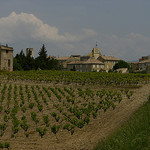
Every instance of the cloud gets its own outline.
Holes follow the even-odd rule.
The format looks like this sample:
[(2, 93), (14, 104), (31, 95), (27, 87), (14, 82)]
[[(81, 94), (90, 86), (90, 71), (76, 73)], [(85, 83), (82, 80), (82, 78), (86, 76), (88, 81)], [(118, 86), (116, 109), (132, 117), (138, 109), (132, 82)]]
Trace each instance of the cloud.
[(122, 59), (128, 60), (132, 60), (142, 57), (140, 56), (149, 55), (150, 53), (149, 54), (150, 44), (150, 38), (141, 34), (137, 33), (131, 33), (124, 35), (120, 36), (114, 35), (104, 35), (103, 37), (104, 43), (103, 41), (104, 52), (109, 55), (112, 55), (118, 57)]
[[(67, 32), (60, 34), (58, 28), (45, 23), (33, 14), (25, 13), (16, 14), (14, 11), (9, 16), (0, 18), (0, 42), (7, 44), (12, 43), (14, 48), (19, 50), (23, 48), (27, 48), (28, 45), (38, 50), (40, 49), (39, 44), (46, 43), (47, 49), (49, 54), (62, 56), (74, 54), (79, 54), (81, 55), (89, 53), (95, 45), (95, 42), (98, 41), (99, 42), (99, 46), (103, 55), (109, 55), (117, 57), (121, 59), (128, 60), (132, 60), (137, 59), (145, 55), (150, 55), (149, 51), (150, 47), (150, 38), (142, 34), (138, 33), (129, 33), (122, 35), (112, 34), (111, 36), (109, 33), (101, 34), (100, 31), (96, 31), (92, 29), (83, 28), (75, 33), (74, 34)], [(39, 54), (38, 53), (35, 49), (35, 53)], [(101, 44), (100, 41), (104, 41)], [(19, 52), (16, 49), (15, 52)]]
[(96, 32), (94, 30), (90, 29), (84, 29), (81, 31), (82, 33), (83, 34), (73, 35), (72, 34), (67, 32), (62, 35), (59, 34), (59, 32), (58, 28), (51, 26), (47, 24), (43, 23), (43, 21), (38, 18), (34, 15), (33, 14), (23, 13), (17, 14), (14, 12), (12, 12), (8, 17), (0, 18), (0, 41), (6, 43), (19, 40), (24, 40), (28, 39), (35, 40), (39, 41), (38, 40), (46, 42), (58, 42), (56, 41), (63, 42), (75, 42), (87, 38), (91, 37), (96, 36)]

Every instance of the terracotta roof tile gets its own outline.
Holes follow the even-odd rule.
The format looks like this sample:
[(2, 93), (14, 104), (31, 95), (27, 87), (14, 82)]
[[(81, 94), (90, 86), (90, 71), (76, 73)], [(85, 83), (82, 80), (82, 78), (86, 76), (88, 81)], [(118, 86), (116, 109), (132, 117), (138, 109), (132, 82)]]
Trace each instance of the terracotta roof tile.
[(0, 45), (0, 49), (4, 50), (2, 49), (7, 50), (13, 51), (13, 48), (11, 47), (6, 46), (2, 45)]
[(99, 56), (101, 57), (105, 60), (114, 60), (118, 61), (121, 60), (112, 56), (107, 56), (101, 55), (103, 56)]
[(96, 59), (91, 58), (86, 61), (73, 61), (67, 64), (104, 64), (104, 63)]
[(66, 57), (61, 57), (55, 58), (58, 60), (66, 60), (70, 57), (68, 56), (64, 56)]

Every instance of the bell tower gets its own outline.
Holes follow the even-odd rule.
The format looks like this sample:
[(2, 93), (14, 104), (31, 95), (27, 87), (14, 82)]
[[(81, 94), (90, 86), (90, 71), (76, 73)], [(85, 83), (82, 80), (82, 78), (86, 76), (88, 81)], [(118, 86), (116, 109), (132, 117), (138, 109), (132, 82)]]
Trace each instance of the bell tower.
[(96, 46), (97, 47), (93, 48), (92, 53), (92, 58), (93, 56), (96, 60), (100, 55), (101, 57), (100, 48), (98, 48), (98, 44), (96, 40)]

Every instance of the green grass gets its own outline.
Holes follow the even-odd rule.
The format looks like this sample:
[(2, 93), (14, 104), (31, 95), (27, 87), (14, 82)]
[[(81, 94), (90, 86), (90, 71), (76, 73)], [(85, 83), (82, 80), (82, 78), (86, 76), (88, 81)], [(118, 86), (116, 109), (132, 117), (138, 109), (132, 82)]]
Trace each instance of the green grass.
[(150, 95), (148, 98), (148, 101), (141, 107), (139, 109), (129, 120), (126, 124), (121, 127), (111, 135), (108, 139), (100, 141), (94, 149), (95, 150), (150, 150)]

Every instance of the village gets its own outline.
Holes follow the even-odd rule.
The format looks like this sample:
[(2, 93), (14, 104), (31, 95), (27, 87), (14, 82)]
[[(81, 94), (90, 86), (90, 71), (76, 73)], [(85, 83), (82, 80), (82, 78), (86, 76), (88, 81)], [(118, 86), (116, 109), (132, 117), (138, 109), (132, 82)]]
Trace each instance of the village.
[[(60, 57), (56, 58), (55, 56), (48, 56), (57, 60), (63, 66), (63, 70), (71, 71), (88, 72), (111, 72), (114, 66), (121, 60), (112, 56), (106, 56), (101, 54), (100, 49), (96, 43), (95, 49), (94, 47), (89, 54), (83, 56), (79, 55), (75, 55)], [(4, 46), (5, 45), (0, 45), (0, 70), (13, 71), (13, 47), (9, 47), (8, 45)], [(148, 56), (142, 56), (139, 60), (138, 62), (129, 62), (127, 63), (131, 66), (135, 73), (136, 72), (150, 72), (150, 55)], [(30, 56), (33, 57), (34, 57), (34, 53), (33, 48), (27, 48), (26, 50), (26, 54), (27, 56), (30, 51)], [(128, 68), (119, 68), (115, 71), (118, 72), (123, 73), (127, 73), (129, 72)]]

